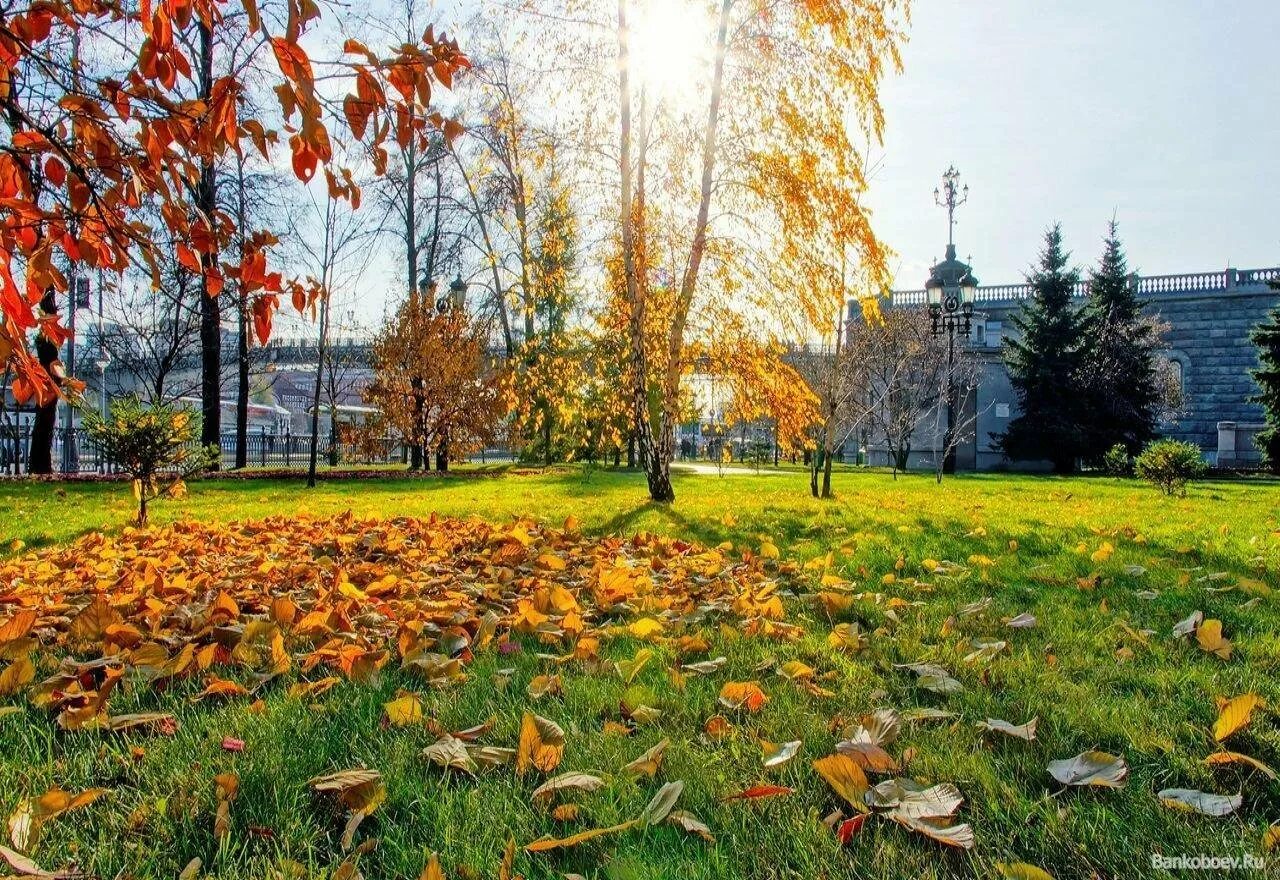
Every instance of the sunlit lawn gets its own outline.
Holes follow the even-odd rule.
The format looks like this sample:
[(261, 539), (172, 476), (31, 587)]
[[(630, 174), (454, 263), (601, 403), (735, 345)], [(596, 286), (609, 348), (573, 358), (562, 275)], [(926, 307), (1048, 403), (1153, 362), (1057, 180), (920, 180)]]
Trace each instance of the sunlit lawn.
[[(417, 876), (435, 850), (448, 877), (494, 877), (508, 836), (519, 843), (634, 818), (664, 780), (686, 783), (680, 806), (697, 814), (717, 838), (711, 845), (668, 826), (631, 830), (561, 853), (516, 855), (516, 870), (530, 877), (680, 878), (997, 876), (995, 862), (1029, 862), (1061, 878), (1162, 876), (1150, 868), (1150, 855), (1261, 853), (1261, 835), (1280, 818), (1280, 784), (1240, 764), (1209, 768), (1217, 699), (1252, 691), (1280, 706), (1280, 612), (1280, 483), (1202, 482), (1177, 499), (1131, 481), (980, 475), (934, 483), (931, 477), (838, 472), (834, 503), (811, 500), (803, 473), (679, 476), (672, 507), (645, 504), (642, 477), (622, 472), (566, 472), (327, 482), (308, 492), (299, 481), (209, 481), (193, 484), (188, 499), (154, 505), (153, 520), (237, 520), (279, 515), (478, 516), (500, 523), (525, 514), (555, 525), (575, 516), (587, 534), (654, 532), (757, 551), (766, 540), (800, 563), (832, 553), (830, 571), (870, 594), (830, 620), (813, 598), (821, 569), (784, 576), (787, 618), (807, 632), (798, 642), (733, 636), (733, 618), (703, 626), (725, 669), (676, 689), (667, 671), (682, 662), (668, 643), (629, 688), (617, 675), (564, 666), (564, 695), (534, 700), (525, 690), (535, 675), (553, 670), (532, 641), (512, 655), (478, 652), (464, 685), (435, 691), (391, 663), (377, 685), (341, 684), (313, 703), (287, 697), (287, 685), (265, 691), (262, 712), (249, 711), (249, 700), (192, 704), (197, 680), (163, 694), (129, 687), (113, 700), (112, 713), (161, 710), (179, 715), (177, 735), (142, 739), (58, 730), (48, 713), (7, 697), (21, 712), (0, 717), (0, 812), (57, 784), (71, 792), (104, 786), (104, 799), (51, 823), (34, 859), (50, 870), (74, 863), (95, 876), (173, 877), (196, 856), (208, 876), (258, 879), (297, 861), (310, 875), (330, 877), (341, 861), (340, 824), (305, 789), (309, 777), (356, 765), (380, 769), (389, 797), (359, 832), (380, 842), (358, 865), (370, 879)], [(820, 820), (842, 803), (810, 767), (840, 739), (829, 722), (881, 708), (943, 707), (960, 715), (950, 723), (906, 724), (891, 753), (915, 752), (903, 775), (928, 783), (952, 782), (966, 798), (955, 820), (972, 824), (978, 844), (969, 852), (948, 849), (889, 822), (872, 820), (844, 847)], [(402, 687), (422, 692), (427, 712), (452, 731), (496, 717), (493, 743), (513, 746), (525, 708), (559, 721), (569, 734), (562, 770), (592, 770), (608, 780), (605, 789), (581, 797), (583, 821), (564, 827), (529, 805), (535, 781), (498, 769), (471, 780), (432, 773), (419, 754), (435, 737), (424, 728), (382, 728), (383, 706)], [(33, 547), (65, 543), (88, 531), (123, 529), (133, 503), (127, 485), (0, 483), (0, 541)], [(1064, 789), (1046, 773), (1046, 763), (1093, 748), (1124, 756), (1132, 770), (1124, 789)], [(701, 736), (725, 680), (760, 680), (771, 701), (723, 743)], [(1244, 795), (1242, 809), (1224, 819), (1191, 815), (1162, 806), (1155, 793), (1165, 787)], [(1221, 621), (1235, 651), (1224, 661), (1170, 631), (1195, 609)], [(1280, 767), (1280, 726), (1264, 713), (1226, 746)], [(214, 841), (214, 775), (227, 770), (241, 777), (230, 836)], [(922, 661), (944, 665), (965, 687), (959, 694), (931, 694), (893, 664)], [(664, 716), (627, 738), (601, 732), (623, 701), (662, 708)], [(672, 744), (656, 781), (624, 779), (619, 768), (666, 736)], [(775, 674), (778, 665), (794, 658), (816, 668), (835, 697), (815, 697)], [(869, 639), (859, 654), (836, 652), (826, 642), (834, 622), (856, 621)], [(986, 717), (1024, 723), (1038, 716), (1038, 738), (1028, 743), (975, 729)], [(759, 740), (804, 742), (799, 758), (776, 770), (762, 769)], [(724, 796), (767, 781), (796, 791), (756, 802), (721, 802)], [(964, 663), (976, 638), (1010, 643), (988, 663)], [(642, 644), (617, 637), (600, 649), (611, 660), (631, 658)], [(988, 610), (945, 624), (964, 605), (990, 597)], [(1026, 612), (1038, 618), (1032, 629), (1007, 629), (1002, 620)], [(220, 748), (226, 735), (246, 741), (243, 753)], [(493, 684), (500, 667), (515, 668), (505, 690)], [(933, 562), (958, 563), (953, 575), (932, 573)]]

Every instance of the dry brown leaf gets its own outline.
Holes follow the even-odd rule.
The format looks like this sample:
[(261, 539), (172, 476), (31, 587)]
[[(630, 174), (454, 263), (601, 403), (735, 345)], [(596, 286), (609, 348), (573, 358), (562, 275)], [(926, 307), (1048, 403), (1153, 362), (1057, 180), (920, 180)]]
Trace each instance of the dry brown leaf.
[(563, 756), (565, 741), (564, 731), (555, 722), (527, 711), (522, 718), (519, 743), (517, 747), (516, 773), (522, 775), (532, 769), (536, 769), (544, 773), (550, 772), (558, 766)]
[(623, 767), (623, 771), (631, 775), (653, 777), (660, 768), (665, 757), (665, 753), (671, 741), (665, 738), (659, 742)]
[(432, 852), (423, 870), (419, 876), (418, 880), (445, 880), (445, 876), (440, 866), (439, 862), (438, 853)]
[(1220, 743), (1249, 724), (1254, 710), (1264, 705), (1262, 700), (1257, 694), (1249, 693), (1232, 698), (1222, 705), (1213, 729), (1214, 739)]
[(720, 705), (733, 710), (741, 710), (751, 713), (758, 712), (769, 700), (757, 681), (747, 681), (745, 682), (728, 682), (723, 685), (718, 698)]
[(1004, 720), (989, 718), (977, 725), (980, 730), (991, 732), (998, 732), (1019, 739), (1030, 742), (1035, 740), (1038, 718), (1034, 717), (1023, 725), (1016, 725)]
[(1222, 635), (1222, 621), (1215, 619), (1207, 619), (1195, 630), (1197, 642), (1203, 651), (1214, 655), (1224, 660), (1230, 660), (1233, 647), (1233, 643)]
[(1185, 812), (1192, 812), (1207, 816), (1218, 817), (1227, 815), (1238, 809), (1242, 802), (1241, 794), (1227, 796), (1186, 789), (1171, 788), (1160, 791), (1157, 796), (1165, 806)]
[(627, 830), (638, 824), (642, 820), (634, 819), (613, 826), (588, 830), (563, 839), (545, 838), (533, 842), (525, 846), (526, 851), (532, 853), (546, 852), (557, 849), (569, 848), (597, 838)]
[(1275, 771), (1258, 759), (1237, 752), (1223, 751), (1211, 755), (1205, 758), (1204, 763), (1210, 766), (1217, 766), (1231, 764), (1243, 764), (1259, 771), (1269, 778), (1274, 780), (1278, 777)]
[(687, 833), (694, 834), (709, 843), (714, 843), (714, 837), (707, 825), (690, 812), (681, 810), (671, 812), (667, 818), (667, 822), (680, 828)]
[(532, 792), (531, 798), (535, 802), (544, 804), (552, 799), (556, 794), (567, 791), (584, 792), (595, 791), (604, 786), (604, 780), (597, 776), (589, 774), (576, 772), (569, 772), (549, 779)]
[(1065, 785), (1076, 786), (1122, 787), (1128, 774), (1128, 768), (1123, 758), (1099, 751), (1088, 751), (1069, 759), (1051, 761), (1048, 766), (1048, 771), (1056, 780)]
[(860, 812), (867, 812), (868, 807), (863, 797), (870, 787), (866, 776), (862, 769), (849, 755), (838, 753), (813, 761), (813, 767), (830, 786), (838, 794), (852, 807)]
[(776, 768), (784, 765), (793, 759), (799, 752), (803, 741), (796, 740), (777, 744), (765, 741), (761, 741), (763, 767), (768, 768)]
[(431, 745), (424, 749), (423, 756), (435, 764), (447, 770), (458, 770), (473, 776), (477, 770), (477, 764), (463, 742), (452, 735), (446, 734)]

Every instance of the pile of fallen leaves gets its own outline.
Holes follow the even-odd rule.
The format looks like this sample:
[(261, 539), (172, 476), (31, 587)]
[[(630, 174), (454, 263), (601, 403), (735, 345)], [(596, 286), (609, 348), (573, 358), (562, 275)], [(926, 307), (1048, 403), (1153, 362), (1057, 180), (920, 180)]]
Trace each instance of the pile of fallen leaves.
[[(764, 557), (748, 552), (736, 555), (654, 535), (601, 539), (582, 537), (572, 519), (560, 530), (521, 520), (505, 526), (448, 518), (359, 521), (348, 514), (327, 520), (283, 517), (229, 525), (186, 522), (155, 530), (126, 529), (121, 536), (89, 535), (66, 547), (33, 553), (0, 564), (0, 658), (11, 662), (0, 674), (0, 697), (24, 691), (32, 702), (56, 713), (58, 724), (68, 729), (164, 724), (165, 718), (111, 715), (110, 693), (126, 675), (162, 690), (175, 680), (200, 675), (205, 686), (197, 699), (248, 695), (251, 689), (219, 673), (231, 668), (247, 673), (256, 688), (292, 670), (312, 679), (298, 686), (315, 695), (340, 680), (368, 681), (392, 661), (437, 685), (464, 679), (472, 652), (516, 633), (571, 650), (580, 661), (595, 658), (601, 640), (623, 630), (641, 639), (658, 636), (672, 619), (719, 613), (745, 618), (751, 630), (787, 631), (776, 585), (766, 572)], [(61, 659), (57, 673), (36, 683), (38, 667), (52, 665)]]

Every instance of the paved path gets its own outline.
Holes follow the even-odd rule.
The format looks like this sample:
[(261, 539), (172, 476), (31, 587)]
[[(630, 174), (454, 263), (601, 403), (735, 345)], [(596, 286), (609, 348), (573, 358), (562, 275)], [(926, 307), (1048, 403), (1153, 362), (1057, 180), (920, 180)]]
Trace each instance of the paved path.
[[(722, 473), (726, 475), (756, 475), (757, 471), (753, 468), (745, 468), (737, 466), (720, 468), (711, 462), (683, 461), (678, 461), (671, 464), (671, 470), (679, 472), (718, 476)], [(766, 467), (760, 469), (758, 473), (761, 476), (779, 476), (797, 472)]]

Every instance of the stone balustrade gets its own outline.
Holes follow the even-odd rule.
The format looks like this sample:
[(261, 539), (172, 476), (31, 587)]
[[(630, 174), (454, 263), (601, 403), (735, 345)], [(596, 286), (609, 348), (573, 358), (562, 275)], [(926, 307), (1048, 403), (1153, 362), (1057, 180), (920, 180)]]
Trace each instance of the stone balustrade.
[[(1231, 268), (1217, 271), (1145, 276), (1134, 276), (1138, 295), (1143, 296), (1228, 291), (1240, 288), (1261, 288), (1274, 281), (1280, 281), (1280, 267), (1238, 270)], [(1014, 302), (1028, 298), (1032, 289), (1029, 283), (979, 286), (975, 295), (975, 302), (994, 303)], [(891, 303), (896, 306), (922, 305), (926, 302), (926, 292), (922, 289), (894, 291), (891, 295)], [(1089, 281), (1082, 280), (1073, 287), (1073, 296), (1082, 297), (1088, 295)]]

